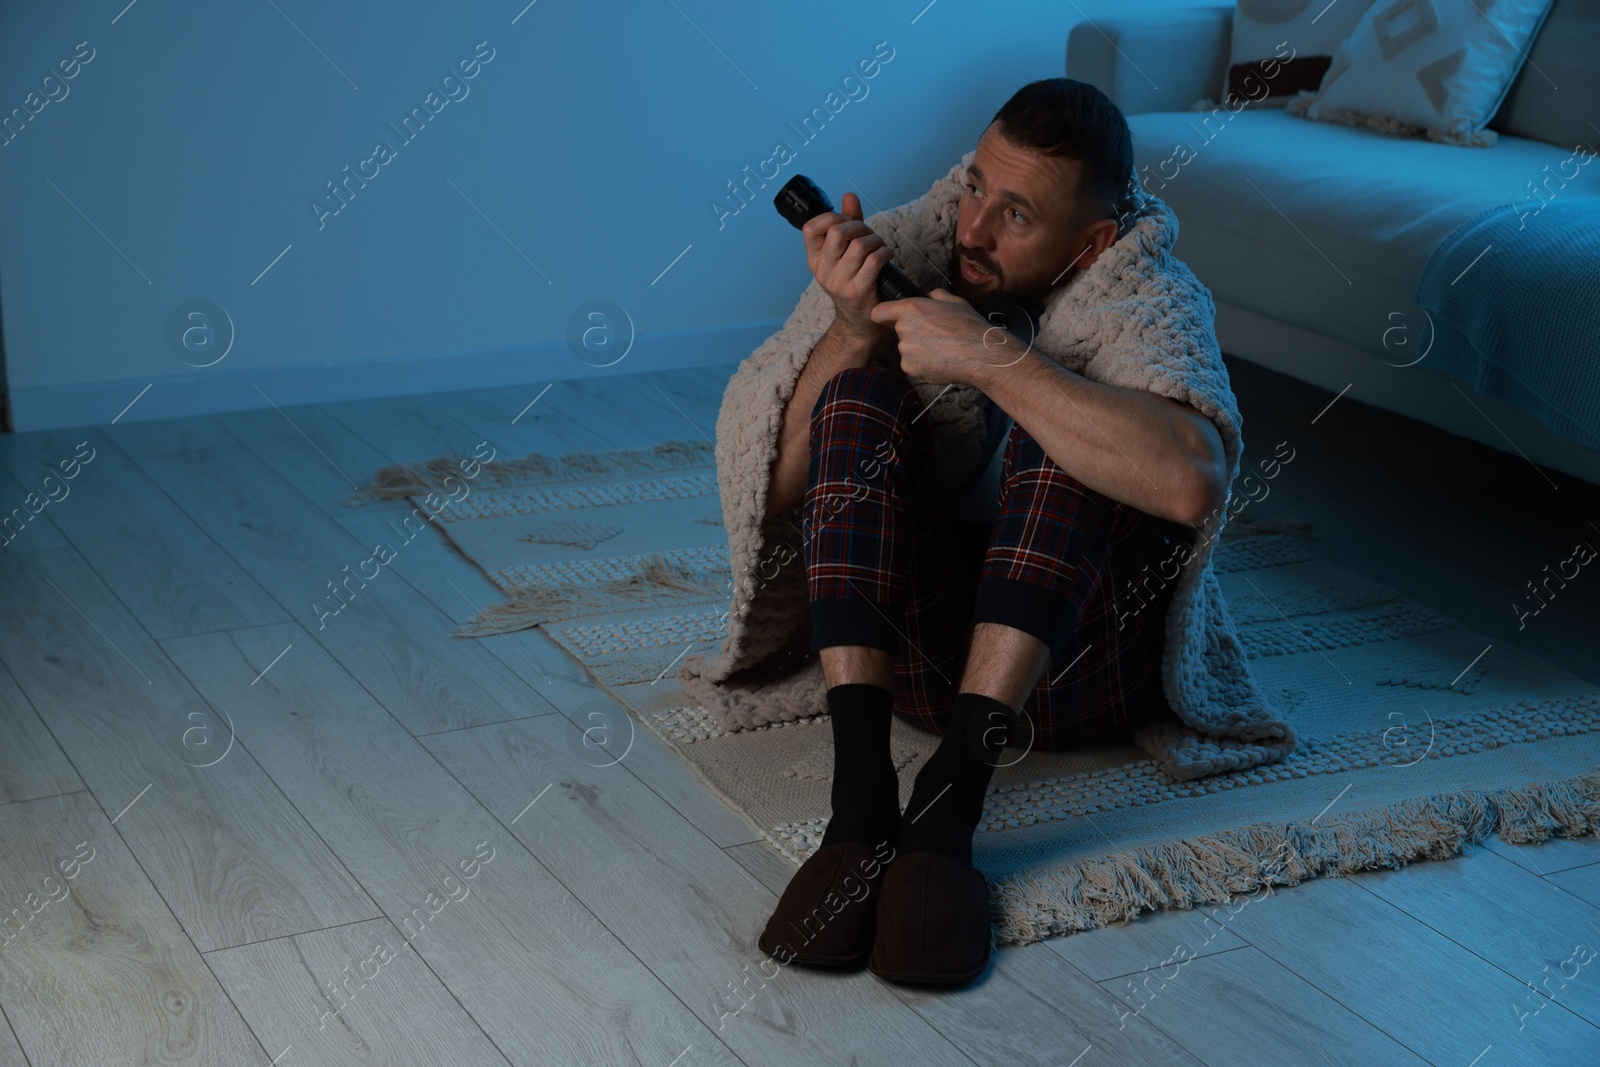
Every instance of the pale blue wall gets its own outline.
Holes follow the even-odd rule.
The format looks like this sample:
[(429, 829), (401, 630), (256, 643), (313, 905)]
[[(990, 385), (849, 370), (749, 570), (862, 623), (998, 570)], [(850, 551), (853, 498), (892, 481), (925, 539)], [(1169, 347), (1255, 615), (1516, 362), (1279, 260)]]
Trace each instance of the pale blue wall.
[[(1067, 30), (1110, 4), (937, 2), (770, 4), (721, 0), (539, 0), (518, 17), (520, 2), (475, 3), (146, 0), (47, 3), (7, 3), (0, 17), (0, 114), (66, 93), (8, 131), (0, 156), (0, 284), (9, 384), (19, 428), (108, 421), (148, 383), (130, 418), (261, 405), (254, 382), (280, 403), (566, 377), (740, 358), (787, 314), (808, 276), (796, 234), (771, 210), (770, 197), (793, 172), (809, 173), (838, 199), (853, 183), (882, 208), (916, 197), (972, 144), (993, 111), (1025, 81), (1061, 74)], [(573, 309), (595, 298), (626, 308), (640, 339), (624, 362), (599, 372), (569, 352), (565, 339)], [(174, 309), (200, 298), (226, 309), (237, 332), (226, 358), (201, 371), (178, 359), (165, 337)], [(785, 139), (798, 153), (753, 205), (719, 225), (709, 204), (747, 164), (756, 168)], [(789, 129), (881, 42), (892, 56), (808, 145)], [(409, 145), (390, 129), (480, 43), (491, 57)], [(398, 151), (338, 214), (319, 222), (309, 204), (384, 138)], [(94, 55), (70, 80), (42, 81), (85, 40)]]

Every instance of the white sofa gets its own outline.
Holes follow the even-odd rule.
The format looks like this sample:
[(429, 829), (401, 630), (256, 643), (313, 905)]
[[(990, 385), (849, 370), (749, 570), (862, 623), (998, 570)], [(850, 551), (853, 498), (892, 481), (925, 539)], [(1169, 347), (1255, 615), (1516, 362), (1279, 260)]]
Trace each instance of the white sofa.
[[(1600, 67), (1594, 5), (1583, 0), (1559, 0), (1529, 55), (1541, 72), (1526, 67), (1493, 123), (1500, 140), (1493, 148), (1459, 147), (1293, 117), (1280, 107), (1248, 106), (1238, 113), (1189, 110), (1199, 99), (1217, 100), (1227, 69), (1233, 5), (1182, 8), (1079, 23), (1068, 36), (1066, 75), (1097, 85), (1123, 109), (1135, 140), (1136, 167), (1148, 190), (1171, 204), (1182, 227), (1175, 251), (1210, 289), (1217, 303), (1217, 333), (1223, 351), (1325, 388), (1417, 419), (1588, 480), (1600, 483), (1600, 453), (1559, 434), (1517, 406), (1476, 392), (1462, 379), (1415, 362), (1429, 344), (1429, 321), (1413, 299), (1428, 256), (1453, 229), (1481, 211), (1527, 197), (1527, 184), (1572, 155), (1572, 145), (1559, 145), (1542, 81), (1553, 79), (1569, 102), (1600, 121)], [(1600, 197), (1600, 164), (1593, 164), (1561, 194)]]

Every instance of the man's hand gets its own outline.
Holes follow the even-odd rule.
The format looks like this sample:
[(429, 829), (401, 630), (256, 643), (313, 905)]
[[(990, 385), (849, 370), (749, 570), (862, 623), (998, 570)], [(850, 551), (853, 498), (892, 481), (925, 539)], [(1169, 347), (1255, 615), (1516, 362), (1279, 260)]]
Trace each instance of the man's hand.
[(880, 342), (890, 332), (888, 327), (875, 323), (870, 313), (879, 302), (876, 290), (876, 278), (893, 254), (884, 241), (864, 224), (859, 199), (854, 193), (845, 193), (842, 212), (826, 212), (808, 220), (802, 228), (808, 263), (819, 285), (834, 301), (837, 325), (863, 342)]
[(908, 376), (936, 384), (961, 383), (982, 388), (987, 376), (1020, 360), (1028, 348), (1024, 342), (997, 325), (985, 320), (967, 301), (941, 288), (933, 290), (928, 297), (882, 302), (872, 309), (872, 320), (894, 329), (898, 337), (900, 367)]

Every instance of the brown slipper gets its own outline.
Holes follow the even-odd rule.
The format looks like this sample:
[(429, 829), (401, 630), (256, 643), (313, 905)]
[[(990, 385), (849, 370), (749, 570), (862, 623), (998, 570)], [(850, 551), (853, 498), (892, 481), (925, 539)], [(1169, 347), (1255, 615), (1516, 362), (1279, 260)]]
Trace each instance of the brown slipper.
[(868, 965), (872, 974), (893, 981), (941, 985), (962, 984), (980, 975), (988, 964), (991, 947), (990, 893), (986, 880), (978, 869), (934, 852), (918, 851), (898, 855), (885, 874), (878, 909), (875, 938)]
[(818, 849), (800, 866), (784, 891), (758, 942), (760, 948), (784, 963), (793, 961), (821, 967), (847, 967), (861, 964), (872, 950), (877, 898), (885, 879), (886, 861), (866, 844), (844, 843)]

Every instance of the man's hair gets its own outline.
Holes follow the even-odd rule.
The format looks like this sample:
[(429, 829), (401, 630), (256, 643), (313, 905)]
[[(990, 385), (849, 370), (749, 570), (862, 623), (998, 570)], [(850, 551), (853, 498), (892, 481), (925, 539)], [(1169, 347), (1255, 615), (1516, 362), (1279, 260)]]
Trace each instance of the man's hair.
[(1132, 178), (1133, 154), (1131, 135), (1123, 114), (1101, 90), (1084, 82), (1062, 77), (1033, 81), (1016, 92), (993, 117), (1008, 143), (1044, 154), (1080, 162), (1080, 209), (1086, 217), (1112, 216), (1116, 211)]

